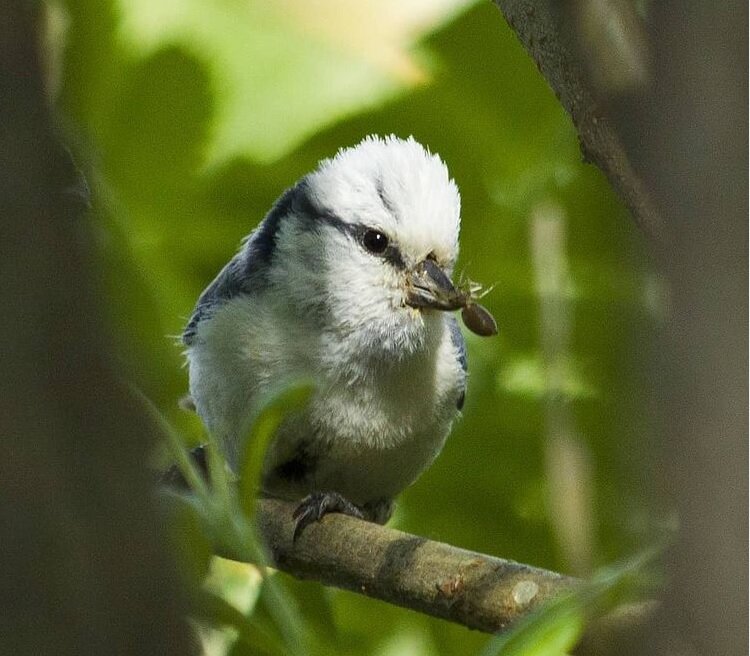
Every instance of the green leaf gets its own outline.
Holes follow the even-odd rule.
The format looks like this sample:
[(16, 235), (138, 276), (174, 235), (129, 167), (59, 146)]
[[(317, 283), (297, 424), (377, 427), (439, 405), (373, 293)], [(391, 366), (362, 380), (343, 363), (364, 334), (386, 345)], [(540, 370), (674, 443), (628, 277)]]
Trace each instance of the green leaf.
[(120, 0), (117, 4), (122, 18), (118, 36), (125, 49), (141, 59), (169, 45), (178, 45), (199, 56), (208, 66), (218, 101), (211, 139), (206, 153), (209, 164), (219, 164), (240, 155), (265, 163), (279, 158), (311, 134), (334, 121), (380, 103), (402, 91), (428, 81), (429, 74), (423, 58), (411, 53), (412, 47), (422, 34), (435, 28), (472, 0), (448, 0), (402, 3), (397, 0), (358, 0), (357, 11), (342, 11), (340, 2), (329, 0), (313, 3), (292, 3), (276, 0), (238, 2), (230, 0), (184, 0), (180, 2), (153, 2), (149, 0)]
[(236, 630), (237, 634), (234, 645), (229, 653), (248, 653), (273, 656), (286, 654), (286, 650), (282, 641), (274, 633), (273, 626), (268, 626), (253, 615), (248, 615), (242, 612), (217, 593), (204, 590), (197, 590), (194, 595), (193, 615), (213, 627), (230, 627)]
[(492, 639), (481, 653), (481, 656), (561, 656), (567, 653), (577, 642), (583, 631), (586, 617), (580, 595), (572, 594), (556, 600), (545, 606), (541, 610), (522, 620), (507, 633)]
[[(336, 591), (317, 582), (301, 580), (290, 576), (284, 576), (284, 588), (294, 599), (302, 616), (305, 620), (308, 627), (318, 640), (328, 645), (334, 645), (342, 638), (334, 614), (332, 599)], [(321, 653), (326, 653), (324, 649)]]
[(136, 397), (140, 401), (155, 424), (161, 431), (172, 455), (181, 473), (194, 492), (205, 497), (207, 490), (205, 483), (195, 464), (190, 457), (185, 446), (185, 442), (169, 422), (151, 400), (135, 386), (131, 384), (131, 389)]
[(259, 596), (263, 577), (256, 565), (234, 561), (216, 556), (211, 561), (209, 571), (203, 583), (204, 589), (219, 595), (240, 612), (246, 614), (251, 612)]
[(191, 582), (197, 583), (203, 580), (208, 571), (212, 556), (212, 548), (205, 529), (205, 519), (202, 515), (202, 506), (195, 496), (166, 490), (160, 495), (168, 520), (168, 535), (171, 539), (176, 556), (180, 571), (186, 574)]
[(254, 515), (256, 493), (260, 486), (261, 472), (267, 447), (284, 419), (292, 412), (302, 410), (309, 401), (314, 389), (314, 384), (310, 381), (299, 381), (269, 394), (256, 412), (248, 435), (243, 444), (238, 473), (240, 502), (247, 517), (251, 519)]
[(308, 656), (319, 653), (316, 636), (310, 631), (306, 621), (301, 614), (296, 601), (276, 575), (266, 574), (258, 609), (258, 616), (268, 615), (278, 627), (290, 654), (297, 656)]
[(552, 600), (529, 615), (521, 619), (506, 632), (490, 640), (480, 656), (561, 656), (568, 653), (579, 641), (588, 622), (612, 610), (618, 605), (637, 595), (643, 584), (653, 577), (647, 571), (663, 548), (654, 547), (645, 550), (628, 560), (601, 569), (587, 582), (574, 591)]

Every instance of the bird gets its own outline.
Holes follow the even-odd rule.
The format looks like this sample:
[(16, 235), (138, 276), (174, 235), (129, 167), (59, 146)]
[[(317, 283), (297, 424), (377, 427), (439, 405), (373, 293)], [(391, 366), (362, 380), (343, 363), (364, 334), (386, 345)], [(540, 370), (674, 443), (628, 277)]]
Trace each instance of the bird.
[(269, 391), (302, 378), (314, 380), (314, 391), (306, 408), (285, 418), (264, 455), (260, 495), (296, 502), (294, 541), (308, 525), (335, 511), (382, 524), (392, 516), (395, 497), (422, 474), (439, 454), (464, 403), (467, 381), (466, 343), (452, 311), (461, 308), (464, 298), (451, 279), (458, 255), (461, 210), (460, 193), (443, 160), (412, 138), (370, 136), (354, 146), (343, 148), (287, 189), (201, 295), (182, 335), (189, 375), (189, 389), (197, 413), (220, 447), (230, 467), (235, 470), (254, 410)]

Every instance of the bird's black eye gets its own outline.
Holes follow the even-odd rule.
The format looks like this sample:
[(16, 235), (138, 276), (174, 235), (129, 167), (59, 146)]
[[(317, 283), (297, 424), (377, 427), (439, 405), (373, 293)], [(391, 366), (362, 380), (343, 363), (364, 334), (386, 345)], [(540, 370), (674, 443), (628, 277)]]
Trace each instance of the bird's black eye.
[(365, 248), (370, 252), (374, 254), (382, 254), (388, 246), (389, 242), (388, 238), (383, 233), (373, 229), (368, 229), (363, 233), (362, 242)]

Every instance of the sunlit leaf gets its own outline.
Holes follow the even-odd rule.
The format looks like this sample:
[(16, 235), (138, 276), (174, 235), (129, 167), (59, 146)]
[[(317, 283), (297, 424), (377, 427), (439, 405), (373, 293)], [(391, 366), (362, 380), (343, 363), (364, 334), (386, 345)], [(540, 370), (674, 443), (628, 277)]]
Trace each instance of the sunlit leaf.
[(208, 65), (217, 94), (216, 114), (206, 159), (214, 165), (240, 155), (266, 162), (278, 158), (316, 130), (340, 118), (380, 102), (409, 87), (423, 82), (429, 77), (423, 59), (412, 54), (414, 44), (424, 32), (434, 29), (471, 0), (421, 0), (414, 2), (360, 0), (355, 4), (340, 0), (323, 0), (313, 3), (284, 0), (183, 0), (179, 2), (152, 2), (148, 0), (120, 0), (119, 7), (123, 19), (118, 33), (125, 47), (142, 58), (166, 46), (178, 44), (201, 58)]
[(214, 557), (211, 562), (210, 569), (203, 583), (205, 589), (219, 595), (240, 612), (246, 614), (251, 610), (259, 595), (262, 580), (262, 576), (255, 565), (233, 561), (218, 557)]
[(261, 656), (280, 656), (286, 653), (283, 643), (274, 633), (273, 628), (265, 625), (255, 617), (242, 612), (217, 592), (200, 591), (194, 595), (193, 614), (199, 621), (201, 639), (205, 647), (208, 642), (213, 648), (213, 653), (232, 654), (249, 653)]

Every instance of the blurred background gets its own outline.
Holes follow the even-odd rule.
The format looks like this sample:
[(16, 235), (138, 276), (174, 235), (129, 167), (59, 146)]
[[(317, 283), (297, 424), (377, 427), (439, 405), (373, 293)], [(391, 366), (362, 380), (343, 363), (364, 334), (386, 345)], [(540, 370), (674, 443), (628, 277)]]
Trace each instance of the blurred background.
[[(188, 387), (178, 338), (198, 296), (282, 192), (323, 159), (371, 134), (412, 136), (443, 157), (462, 195), (461, 255), (456, 269), (493, 290), (482, 300), (499, 322), (500, 335), (487, 340), (467, 333), (470, 379), (464, 412), (438, 461), (401, 498), (392, 526), (465, 548), (575, 575), (587, 576), (597, 568), (644, 550), (674, 524), (671, 512), (660, 504), (652, 473), (656, 423), (647, 366), (668, 307), (664, 284), (651, 265), (639, 233), (599, 170), (583, 161), (573, 125), (494, 5), (471, 0), (249, 1), (70, 0), (47, 3), (47, 91), (60, 108), (59, 121), (93, 191), (92, 219), (109, 316), (127, 376), (151, 398), (191, 444), (203, 438), (197, 418), (177, 408)], [(280, 575), (302, 608), (304, 617), (331, 633), (331, 654), (474, 654), (488, 641), (483, 634), (346, 592), (326, 589)], [(258, 580), (249, 569), (214, 572), (213, 584), (250, 613)], [(204, 633), (206, 653), (226, 653), (228, 638), (209, 639)], [(157, 446), (148, 464), (158, 468), (169, 460)]]

